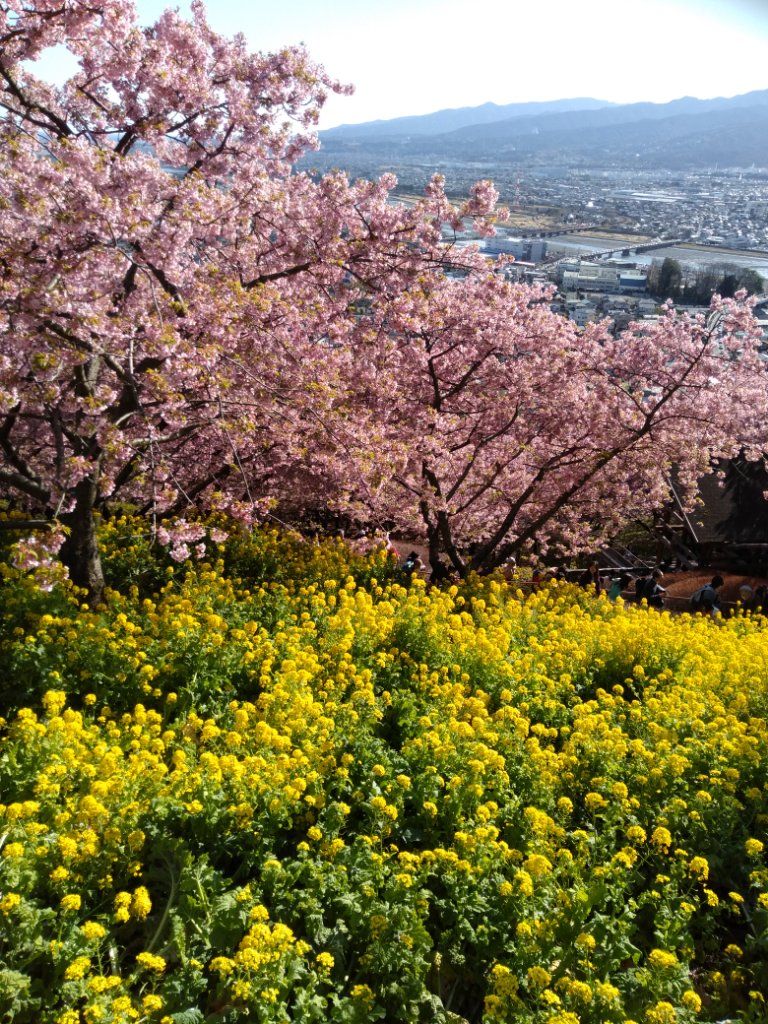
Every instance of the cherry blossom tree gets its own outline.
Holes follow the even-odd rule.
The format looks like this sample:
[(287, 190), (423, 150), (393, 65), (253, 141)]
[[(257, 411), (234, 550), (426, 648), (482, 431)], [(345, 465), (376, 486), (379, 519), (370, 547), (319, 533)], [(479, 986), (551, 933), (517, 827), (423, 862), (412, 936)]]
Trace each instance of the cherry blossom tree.
[(754, 460), (764, 451), (768, 390), (760, 332), (744, 293), (735, 301), (714, 300), (709, 317), (680, 314), (670, 305), (658, 322), (635, 323), (614, 339), (603, 322), (580, 330), (549, 308), (549, 290), (509, 282), (487, 270), (457, 281), (437, 274), (422, 278), (421, 285), (375, 306), (359, 325), (355, 344), (349, 347), (358, 369), (348, 374), (348, 404), (365, 410), (377, 450), (390, 455), (374, 464), (369, 447), (360, 451), (360, 467), (367, 467), (365, 487), (357, 490), (357, 516), (369, 507), (374, 520), (426, 538), (433, 567), (445, 556), (458, 573), (493, 570), (514, 555), (553, 547), (563, 553), (583, 551), (613, 535), (631, 518), (644, 515), (669, 499), (672, 474), (690, 503), (695, 499), (697, 479), (711, 471), (713, 459), (731, 457), (744, 448)]
[[(349, 335), (361, 292), (404, 289), (417, 273), (446, 262), (440, 243), (440, 219), (487, 215), (494, 201), (493, 190), (480, 186), (459, 212), (451, 209), (439, 187), (411, 210), (388, 203), (392, 180), (351, 184), (339, 173), (317, 181), (292, 171), (294, 161), (314, 140), (309, 132), (328, 89), (340, 89), (297, 47), (269, 55), (249, 53), (243, 38), (224, 39), (209, 29), (201, 3), (193, 2), (191, 22), (169, 10), (154, 25), (142, 29), (128, 1), (1, 0), (0, 13), (0, 487), (37, 522), (53, 521), (66, 529), (53, 532), (72, 577), (98, 597), (103, 585), (93, 514), (108, 501), (129, 500), (151, 515), (180, 515), (191, 507), (223, 508), (251, 518), (300, 482), (316, 430), (326, 430), (338, 351)], [(34, 76), (35, 58), (53, 45), (65, 45), (78, 61), (78, 71), (58, 89)]]

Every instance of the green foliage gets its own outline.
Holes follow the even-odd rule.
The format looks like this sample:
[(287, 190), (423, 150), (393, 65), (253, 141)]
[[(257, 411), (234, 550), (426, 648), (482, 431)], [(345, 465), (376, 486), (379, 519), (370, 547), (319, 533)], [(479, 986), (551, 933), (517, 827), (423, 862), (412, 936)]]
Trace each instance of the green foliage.
[(725, 622), (626, 608), (560, 584), (526, 598), (500, 579), (475, 578), (444, 590), (387, 582), (396, 569), (383, 553), (354, 554), (337, 542), (311, 544), (270, 532), (236, 535), (207, 561), (174, 566), (143, 541), (125, 544), (126, 520), (103, 526), (107, 557), (131, 582), (89, 610), (70, 587), (42, 594), (7, 568), (3, 585), (7, 623), (0, 640), (5, 723), (0, 745), (0, 1018), (19, 1024), (240, 1024), (505, 1021), (523, 1024), (693, 1024), (694, 1020), (760, 1022), (768, 940), (768, 652), (765, 619), (740, 617)]

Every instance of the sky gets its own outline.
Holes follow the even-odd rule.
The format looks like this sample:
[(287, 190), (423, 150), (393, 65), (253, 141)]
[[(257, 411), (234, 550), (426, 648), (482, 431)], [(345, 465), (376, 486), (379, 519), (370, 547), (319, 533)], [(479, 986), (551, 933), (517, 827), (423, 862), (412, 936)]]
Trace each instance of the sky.
[[(267, 51), (302, 42), (334, 78), (356, 86), (352, 97), (331, 96), (322, 112), (320, 128), (457, 107), (588, 96), (613, 102), (663, 102), (686, 95), (709, 98), (768, 88), (768, 0), (357, 0), (208, 0), (208, 16), (213, 28), (225, 34), (242, 31), (254, 49)], [(163, 0), (135, 0), (141, 20), (150, 24), (167, 5), (188, 9), (188, 3)], [(44, 66), (46, 77), (61, 78), (66, 64), (57, 56), (49, 57)]]

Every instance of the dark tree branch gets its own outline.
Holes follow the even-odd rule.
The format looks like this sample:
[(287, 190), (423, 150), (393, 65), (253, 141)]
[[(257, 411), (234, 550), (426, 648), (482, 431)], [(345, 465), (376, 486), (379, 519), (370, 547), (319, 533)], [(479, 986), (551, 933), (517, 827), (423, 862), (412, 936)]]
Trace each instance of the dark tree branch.
[[(66, 121), (44, 106), (29, 99), (23, 92), (20, 87), (15, 81), (6, 67), (0, 64), (0, 77), (6, 82), (8, 90), (19, 102), (27, 113), (15, 111), (39, 127), (49, 130), (55, 129), (55, 134), (64, 137), (71, 136), (72, 131)], [(42, 122), (30, 116), (29, 111), (36, 111), (48, 119), (48, 123)]]
[(0, 484), (4, 483), (41, 502), (47, 504), (50, 498), (50, 491), (22, 474), (0, 469)]
[(314, 264), (308, 261), (283, 270), (261, 275), (247, 282), (241, 280), (241, 284), (244, 289), (249, 290), (271, 281), (291, 277), (301, 273), (307, 270)]

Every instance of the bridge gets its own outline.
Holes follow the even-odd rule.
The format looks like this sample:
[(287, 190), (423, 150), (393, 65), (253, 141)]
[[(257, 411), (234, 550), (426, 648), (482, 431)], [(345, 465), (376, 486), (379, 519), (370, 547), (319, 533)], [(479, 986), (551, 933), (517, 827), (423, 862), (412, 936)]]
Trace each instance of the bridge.
[(560, 263), (576, 259), (587, 261), (593, 260), (597, 257), (609, 258), (613, 256), (626, 254), (626, 258), (643, 253), (676, 245), (681, 244), (682, 239), (661, 239), (657, 238), (647, 242), (629, 245), (621, 245), (616, 248), (587, 250), (583, 252), (557, 256), (541, 262), (537, 267), (541, 268), (554, 267)]

